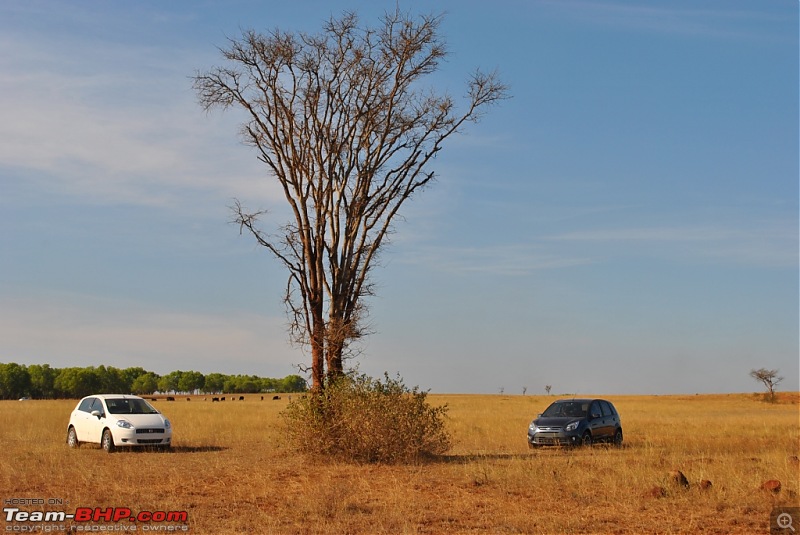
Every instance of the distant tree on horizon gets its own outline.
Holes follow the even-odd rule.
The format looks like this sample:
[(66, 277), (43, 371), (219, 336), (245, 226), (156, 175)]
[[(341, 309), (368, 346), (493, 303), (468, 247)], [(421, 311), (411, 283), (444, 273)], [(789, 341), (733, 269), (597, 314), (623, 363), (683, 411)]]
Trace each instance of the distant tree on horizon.
[(135, 378), (131, 384), (131, 391), (135, 394), (142, 395), (147, 394), (151, 394), (158, 390), (158, 381), (159, 377), (154, 373), (150, 372), (145, 372)]
[(0, 364), (0, 399), (13, 399), (25, 396), (30, 386), (30, 377), (25, 367), (15, 363), (9, 363), (7, 364)]
[(785, 377), (778, 377), (779, 370), (769, 370), (765, 368), (761, 368), (757, 370), (753, 369), (750, 373), (750, 376), (764, 384), (767, 389), (767, 397), (768, 401), (773, 402), (775, 401), (775, 394), (774, 392), (775, 388)]
[(68, 398), (78, 398), (97, 393), (150, 395), (156, 392), (184, 392), (191, 393), (199, 390), (207, 393), (223, 391), (223, 385), (228, 384), (231, 393), (286, 392), (307, 392), (307, 383), (302, 377), (293, 374), (282, 378), (264, 378), (253, 375), (228, 375), (212, 373), (205, 377), (201, 373), (193, 371), (173, 371), (163, 377), (139, 367), (120, 369), (111, 366), (54, 368), (47, 364), (42, 365), (34, 364), (27, 366), (13, 363), (0, 363), (0, 399), (18, 399), (24, 397), (37, 399)]

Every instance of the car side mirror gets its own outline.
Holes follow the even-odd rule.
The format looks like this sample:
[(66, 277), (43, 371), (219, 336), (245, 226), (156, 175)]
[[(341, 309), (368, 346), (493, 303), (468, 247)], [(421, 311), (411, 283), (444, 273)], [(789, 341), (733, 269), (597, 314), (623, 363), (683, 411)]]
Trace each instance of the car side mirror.
[(542, 413), (539, 413), (537, 416), (537, 418), (541, 418), (542, 417)]
[(101, 412), (97, 410), (92, 410), (90, 414), (98, 418), (99, 419), (102, 415), (102, 413)]

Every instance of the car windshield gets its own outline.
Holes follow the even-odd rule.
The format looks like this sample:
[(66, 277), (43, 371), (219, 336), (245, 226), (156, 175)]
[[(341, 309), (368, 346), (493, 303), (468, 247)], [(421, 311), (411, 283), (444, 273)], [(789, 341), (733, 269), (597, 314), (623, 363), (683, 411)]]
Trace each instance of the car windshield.
[(115, 414), (157, 414), (158, 411), (142, 399), (133, 399), (117, 398), (115, 399), (106, 399), (106, 404), (110, 413)]
[(568, 402), (557, 402), (550, 405), (541, 416), (545, 417), (586, 417), (588, 410), (589, 402), (584, 402), (570, 401)]

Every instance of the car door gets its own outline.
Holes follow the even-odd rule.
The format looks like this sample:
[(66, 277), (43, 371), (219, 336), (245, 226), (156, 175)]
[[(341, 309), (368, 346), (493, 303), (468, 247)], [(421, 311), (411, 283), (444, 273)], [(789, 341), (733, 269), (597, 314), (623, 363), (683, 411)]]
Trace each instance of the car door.
[(609, 438), (613, 437), (616, 430), (619, 425), (619, 420), (617, 415), (610, 403), (601, 399), (600, 403), (604, 414), (604, 419), (606, 422), (606, 433)]
[(72, 415), (71, 422), (76, 432), (79, 441), (84, 442), (89, 441), (90, 430), (92, 426), (92, 424), (89, 419), (93, 417), (90, 414), (91, 409), (90, 408), (95, 400), (93, 397), (84, 398)]
[[(87, 422), (87, 442), (93, 442), (98, 443), (101, 441), (102, 431), (105, 426), (106, 411), (101, 399), (95, 397), (89, 409), (89, 413)], [(91, 414), (94, 411), (98, 411), (101, 415), (98, 417)]]
[(603, 440), (607, 438), (608, 434), (607, 426), (600, 403), (596, 400), (591, 403), (589, 410), (589, 425), (592, 433), (593, 441)]

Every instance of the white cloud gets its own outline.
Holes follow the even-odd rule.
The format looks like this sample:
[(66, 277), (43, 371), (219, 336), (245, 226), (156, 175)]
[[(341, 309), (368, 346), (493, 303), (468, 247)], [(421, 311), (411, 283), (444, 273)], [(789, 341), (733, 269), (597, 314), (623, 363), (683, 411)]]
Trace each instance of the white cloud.
[(541, 236), (532, 234), (529, 241), (507, 244), (491, 244), (462, 247), (425, 244), (429, 242), (422, 234), (417, 233), (398, 241), (396, 250), (392, 251), (393, 261), (405, 264), (423, 265), (430, 269), (451, 273), (472, 273), (511, 276), (527, 275), (539, 270), (558, 269), (606, 262), (631, 256), (665, 258), (670, 262), (687, 263), (716, 263), (773, 268), (797, 267), (798, 263), (798, 230), (788, 222), (772, 221), (745, 228), (732, 226), (714, 225), (595, 228)]
[(287, 345), (283, 318), (240, 313), (220, 314), (205, 314), (147, 308), (122, 300), (89, 298), (72, 294), (45, 297), (7, 298), (0, 305), (0, 360), (24, 363), (48, 363), (55, 367), (95, 365), (142, 366), (160, 374), (179, 369), (193, 369), (204, 372), (275, 374), (293, 374), (292, 365), (301, 361), (302, 355)]
[(0, 36), (0, 48), (16, 51), (0, 60), (0, 109), (0, 167), (5, 168), (5, 174), (38, 181), (41, 189), (78, 198), (85, 202), (115, 202), (152, 205), (172, 205), (189, 191), (227, 199), (239, 197), (264, 201), (280, 198), (280, 190), (267, 179), (254, 153), (239, 144), (235, 116), (206, 116), (195, 100), (189, 75), (210, 60), (177, 50), (166, 52), (145, 46), (97, 45), (93, 43), (49, 43), (14, 35)]
[(493, 245), (482, 247), (449, 247), (443, 246), (431, 247), (425, 246), (404, 251), (399, 257), (402, 263), (424, 265), (431, 269), (452, 273), (467, 273), (490, 274), (509, 276), (520, 276), (527, 275), (537, 270), (562, 268), (594, 263), (593, 259), (587, 256), (574, 256), (562, 255), (532, 244), (516, 244), (512, 245)]
[(792, 267), (798, 265), (798, 233), (796, 222), (776, 221), (752, 222), (750, 227), (702, 225), (688, 226), (658, 226), (652, 227), (596, 229), (568, 232), (548, 237), (547, 241), (606, 245), (610, 253), (612, 246), (635, 247), (651, 255), (653, 250), (658, 254), (698, 261), (712, 260), (737, 264), (767, 267)]
[(764, 23), (786, 23), (786, 18), (780, 13), (767, 15), (763, 10), (748, 10), (730, 6), (709, 9), (699, 5), (693, 5), (686, 7), (665, 4), (657, 5), (640, 5), (618, 2), (575, 0), (540, 0), (539, 5), (559, 10), (592, 25), (600, 25), (645, 32), (723, 38), (741, 38), (765, 40), (771, 40), (776, 38), (767, 31), (756, 33), (753, 29), (753, 21)]

